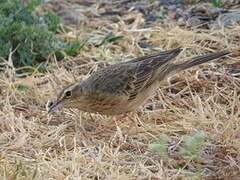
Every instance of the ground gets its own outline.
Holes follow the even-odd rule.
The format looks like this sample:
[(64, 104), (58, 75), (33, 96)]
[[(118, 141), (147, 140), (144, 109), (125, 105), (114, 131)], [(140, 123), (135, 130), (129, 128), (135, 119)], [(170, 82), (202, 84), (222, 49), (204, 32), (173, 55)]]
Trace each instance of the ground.
[[(60, 36), (75, 40), (78, 34), (80, 39), (91, 37), (90, 39), (77, 55), (73, 57), (66, 57), (60, 61), (52, 57), (47, 73), (35, 73), (16, 75), (16, 69), (10, 67), (0, 74), (0, 171), (0, 179), (8, 180), (17, 179), (67, 179), (71, 180), (84, 179), (152, 179), (173, 180), (182, 179), (235, 180), (240, 179), (240, 69), (239, 24), (235, 23), (229, 28), (211, 28), (212, 26), (197, 28), (183, 23), (186, 14), (182, 15), (183, 9), (189, 9), (192, 4), (187, 5), (177, 1), (169, 5), (160, 5), (158, 0), (146, 3), (142, 0), (135, 4), (130, 4), (136, 1), (126, 1), (124, 6), (120, 4), (109, 1), (99, 3), (93, 2), (72, 1), (71, 8), (75, 5), (80, 8), (71, 10), (80, 14), (66, 18), (70, 12), (63, 8), (71, 6), (65, 2), (53, 2), (45, 5), (53, 9), (69, 22), (70, 33), (61, 32)], [(167, 50), (182, 46), (183, 50), (176, 61), (182, 61), (190, 57), (228, 49), (231, 54), (216, 61), (196, 67), (173, 76), (160, 86), (154, 97), (143, 107), (139, 113), (133, 114), (117, 124), (108, 124), (115, 117), (81, 112), (75, 109), (60, 109), (52, 114), (46, 114), (46, 103), (56, 99), (56, 94), (67, 84), (86, 78), (92, 72), (99, 68), (133, 58), (163, 50)], [(98, 45), (109, 33), (121, 38), (111, 42)], [(131, 120), (133, 117), (139, 121), (139, 127), (135, 126)], [(162, 7), (168, 7), (163, 18)], [(150, 13), (151, 8), (161, 13)], [(12, 64), (10, 55), (8, 64)], [(71, 17), (75, 17), (73, 22)]]

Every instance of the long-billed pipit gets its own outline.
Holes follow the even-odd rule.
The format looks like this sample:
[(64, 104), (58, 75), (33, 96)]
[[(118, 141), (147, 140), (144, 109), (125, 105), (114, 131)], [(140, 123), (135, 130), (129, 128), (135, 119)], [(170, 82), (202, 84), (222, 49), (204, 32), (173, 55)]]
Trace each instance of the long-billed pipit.
[(159, 86), (161, 81), (174, 74), (192, 67), (209, 61), (220, 57), (229, 54), (229, 51), (225, 50), (220, 52), (213, 53), (202, 56), (198, 56), (184, 62), (178, 63), (174, 63), (175, 57), (181, 52), (181, 48), (177, 48), (172, 50), (133, 59), (129, 61), (111, 65), (105, 68), (98, 70), (85, 80), (71, 84), (63, 89), (60, 93), (56, 101), (49, 106), (48, 113), (60, 106), (67, 108), (76, 108), (86, 112), (103, 114), (108, 115), (117, 115), (126, 113), (137, 109), (145, 103), (154, 93)]

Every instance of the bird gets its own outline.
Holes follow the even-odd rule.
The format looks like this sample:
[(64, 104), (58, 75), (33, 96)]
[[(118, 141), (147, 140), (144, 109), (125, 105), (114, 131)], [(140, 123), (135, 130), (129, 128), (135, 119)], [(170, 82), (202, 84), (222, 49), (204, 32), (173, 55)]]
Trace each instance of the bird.
[(49, 113), (60, 107), (69, 108), (75, 108), (85, 112), (96, 113), (103, 115), (119, 115), (128, 113), (137, 110), (146, 103), (146, 102), (156, 91), (159, 87), (162, 81), (168, 77), (190, 68), (224, 56), (230, 53), (228, 50), (224, 50), (217, 52), (201, 56), (197, 56), (185, 61), (178, 63), (173, 63), (182, 50), (183, 48), (179, 47), (174, 49), (162, 52), (139, 57), (128, 61), (110, 65), (93, 73), (87, 79), (73, 83), (65, 87), (59, 94), (56, 101), (49, 104), (47, 111)]

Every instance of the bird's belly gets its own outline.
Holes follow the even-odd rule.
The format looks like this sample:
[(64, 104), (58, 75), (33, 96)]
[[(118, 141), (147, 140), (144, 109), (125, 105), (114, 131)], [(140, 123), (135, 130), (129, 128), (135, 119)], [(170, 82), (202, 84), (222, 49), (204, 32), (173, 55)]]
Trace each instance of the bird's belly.
[(96, 99), (87, 103), (83, 103), (85, 104), (85, 106), (78, 107), (80, 110), (92, 113), (97, 113), (105, 115), (117, 115), (125, 113), (136, 110), (137, 109), (141, 106), (153, 95), (157, 88), (159, 84), (157, 83), (153, 84), (153, 85), (139, 93), (138, 94), (135, 98), (131, 100), (125, 99), (123, 98), (122, 100), (118, 101), (114, 100), (114, 98), (105, 99), (101, 101), (96, 101)]
[(88, 106), (76, 107), (82, 111), (93, 113), (98, 113), (104, 115), (118, 115), (132, 111), (133, 111), (139, 108), (139, 106), (143, 105), (144, 103), (149, 97), (148, 96), (144, 98), (143, 97), (139, 98), (137, 98), (129, 102), (130, 101), (124, 101), (120, 103), (114, 104), (107, 104), (99, 102), (95, 104), (92, 104)]
[(113, 115), (121, 114), (136, 110), (140, 108), (141, 106), (145, 104), (147, 100), (153, 96), (158, 86), (159, 85), (153, 85), (153, 87), (151, 87), (138, 94), (136, 98), (130, 101), (126, 101), (115, 105), (110, 107), (111, 108), (104, 110), (106, 111), (99, 112), (100, 114)]

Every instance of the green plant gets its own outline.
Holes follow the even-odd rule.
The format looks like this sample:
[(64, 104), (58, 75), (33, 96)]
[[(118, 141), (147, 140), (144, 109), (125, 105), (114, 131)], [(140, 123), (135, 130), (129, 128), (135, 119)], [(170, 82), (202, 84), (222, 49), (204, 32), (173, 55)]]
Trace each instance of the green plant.
[[(158, 143), (150, 144), (149, 147), (150, 150), (158, 153), (162, 157), (164, 161), (170, 163), (170, 165), (176, 168), (176, 169), (180, 169), (183, 168), (185, 172), (186, 177), (184, 178), (189, 179), (202, 179), (202, 174), (203, 172), (201, 168), (201, 162), (203, 159), (201, 156), (204, 145), (205, 139), (205, 135), (203, 132), (199, 132), (192, 136), (183, 136), (183, 141), (175, 147), (175, 151), (171, 152), (168, 152), (168, 147), (172, 138), (169, 136), (165, 135), (161, 136), (160, 141), (159, 139)], [(191, 164), (191, 162), (194, 162), (194, 165)]]
[(90, 38), (88, 37), (89, 38), (85, 38), (82, 40), (77, 39), (75, 42), (71, 43), (67, 43), (65, 48), (64, 51), (66, 54), (76, 55), (78, 53), (79, 49), (81, 49)]
[(15, 67), (28, 66), (34, 66), (39, 63), (43, 63), (39, 69), (44, 70), (46, 66), (45, 62), (53, 52), (58, 57), (62, 56), (61, 52), (65, 52), (67, 54), (74, 54), (80, 50), (85, 43), (83, 43), (79, 40), (73, 43), (69, 43), (57, 36), (57, 32), (59, 31), (60, 23), (60, 19), (53, 11), (47, 10), (43, 13), (39, 15), (34, 15), (34, 9), (41, 4), (41, 0), (33, 0), (26, 4), (24, 4), (19, 0), (0, 0), (0, 38), (0, 63), (4, 63), (2, 62), (9, 57), (10, 52), (12, 52), (11, 58)]
[(220, 8), (224, 6), (224, 2), (223, 4), (222, 0), (194, 0), (195, 3), (203, 2), (207, 2), (212, 3), (215, 7), (219, 7)]
[(178, 155), (179, 155), (185, 159), (190, 160), (195, 160), (199, 161), (201, 158), (201, 154), (202, 150), (205, 140), (205, 134), (203, 132), (199, 132), (192, 136), (184, 136), (183, 139), (183, 145), (178, 153)]
[(115, 35), (111, 32), (109, 33), (103, 38), (104, 39), (99, 42), (95, 44), (95, 47), (99, 47), (110, 42), (112, 42), (123, 38), (125, 36), (121, 35)]
[(167, 148), (167, 144), (170, 139), (170, 137), (166, 135), (162, 135), (158, 143), (154, 143), (149, 145), (149, 149), (150, 149), (155, 152), (157, 152), (162, 156), (160, 157), (167, 158), (169, 157), (168, 155)]
[[(183, 138), (183, 142), (179, 148), (179, 150), (177, 153), (178, 156), (184, 159), (191, 160), (199, 160), (201, 159), (201, 155), (202, 149), (204, 145), (205, 139), (205, 135), (203, 132), (199, 132), (192, 136), (184, 136)], [(169, 157), (168, 153), (167, 152), (167, 142), (171, 140), (171, 139), (169, 136), (163, 135), (160, 139), (158, 143), (150, 144), (149, 147), (152, 151), (160, 153), (160, 155), (165, 157)]]

